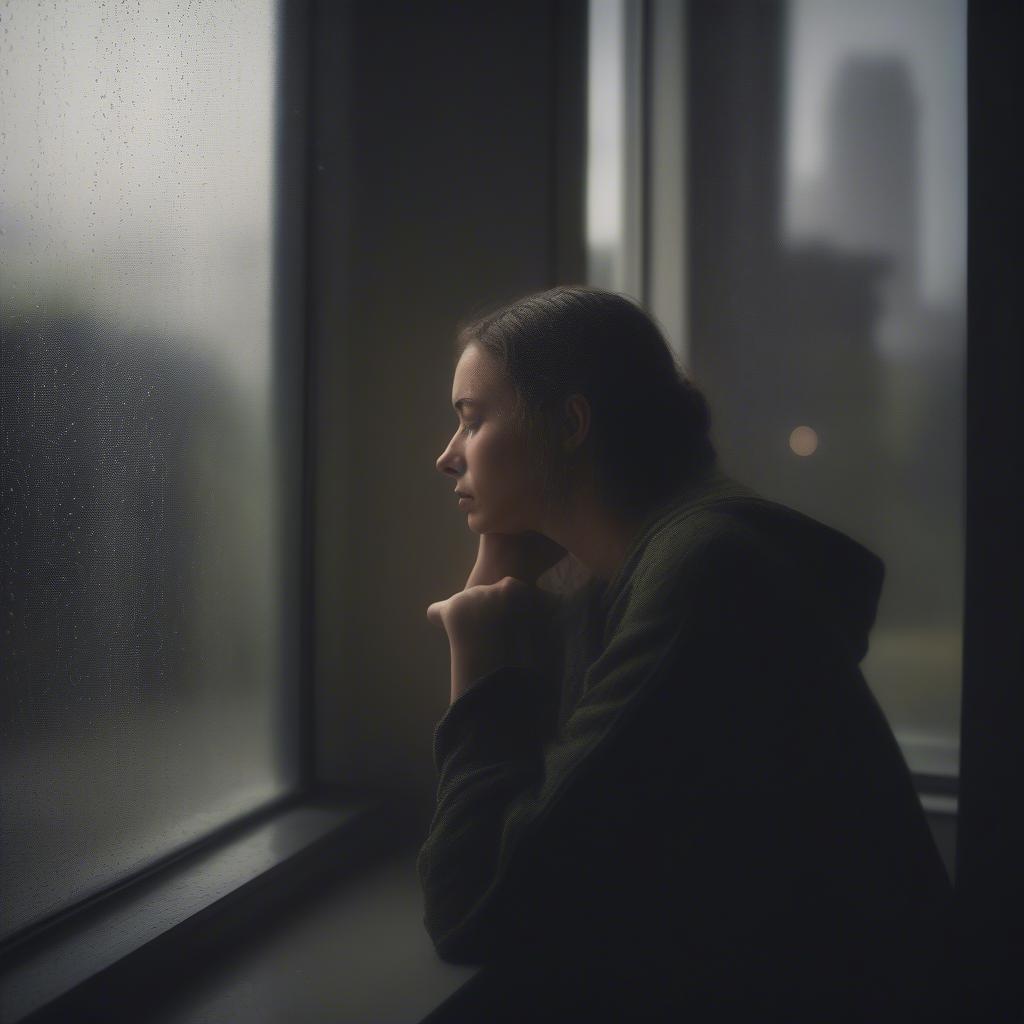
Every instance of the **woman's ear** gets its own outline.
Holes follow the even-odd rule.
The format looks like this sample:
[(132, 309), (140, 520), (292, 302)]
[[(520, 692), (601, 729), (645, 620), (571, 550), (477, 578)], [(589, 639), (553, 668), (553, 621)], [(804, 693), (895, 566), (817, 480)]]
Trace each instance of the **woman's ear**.
[(589, 402), (583, 394), (574, 393), (567, 398), (564, 403), (561, 429), (563, 450), (566, 454), (570, 454), (578, 449), (589, 434), (591, 415)]

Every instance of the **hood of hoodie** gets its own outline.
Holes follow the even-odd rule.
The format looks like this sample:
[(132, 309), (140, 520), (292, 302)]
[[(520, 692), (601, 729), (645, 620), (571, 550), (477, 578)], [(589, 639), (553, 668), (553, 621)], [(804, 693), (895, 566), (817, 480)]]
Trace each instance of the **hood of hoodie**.
[(607, 609), (637, 565), (652, 538), (679, 517), (710, 509), (736, 517), (796, 574), (808, 589), (808, 597), (823, 619), (834, 627), (849, 655), (859, 664), (868, 651), (868, 636), (875, 622), (885, 572), (882, 560), (864, 546), (838, 530), (786, 506), (760, 497), (756, 492), (720, 473), (714, 473), (655, 510), (642, 526), (620, 570), (603, 591), (602, 604)]
[(852, 658), (859, 664), (868, 651), (869, 634), (875, 622), (885, 571), (882, 560), (858, 542), (836, 529), (788, 507), (762, 499), (746, 499), (729, 503), (729, 511), (772, 542), (779, 554), (789, 563), (808, 588), (810, 598), (824, 620), (834, 625)]

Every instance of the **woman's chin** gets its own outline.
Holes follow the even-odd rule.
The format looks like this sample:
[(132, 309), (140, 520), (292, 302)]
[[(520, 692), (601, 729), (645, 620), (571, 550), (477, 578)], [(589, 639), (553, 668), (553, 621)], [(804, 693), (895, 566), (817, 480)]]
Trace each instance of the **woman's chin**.
[(502, 532), (511, 532), (505, 530), (500, 519), (496, 521), (477, 510), (472, 509), (467, 512), (466, 519), (467, 525), (470, 530), (475, 533), (481, 535), (488, 533)]

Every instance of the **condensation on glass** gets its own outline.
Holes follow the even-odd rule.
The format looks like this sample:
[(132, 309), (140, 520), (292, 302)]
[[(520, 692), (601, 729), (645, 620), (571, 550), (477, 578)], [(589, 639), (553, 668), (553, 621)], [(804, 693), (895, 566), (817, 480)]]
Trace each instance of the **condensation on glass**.
[[(683, 19), (663, 17), (660, 1), (649, 8), (674, 41), (647, 47), (649, 95), (647, 152), (654, 153), (674, 116), (685, 124), (685, 231), (670, 245), (658, 206), (647, 211), (647, 274), (644, 295), (655, 315), (671, 324), (685, 308), (686, 335), (676, 347), (711, 401), (714, 439), (725, 469), (762, 493), (841, 529), (883, 557), (888, 573), (864, 671), (915, 771), (945, 775), (957, 773), (963, 601), (963, 494), (966, 252), (966, 3), (958, 0), (690, 0)], [(592, 283), (615, 286), (630, 275), (613, 261), (642, 262), (628, 243), (620, 185), (608, 186), (618, 162), (591, 142), (587, 222), (591, 248), (615, 257), (589, 265)], [(621, 68), (629, 26), (593, 0), (592, 67)], [(621, 89), (598, 102), (591, 78), (590, 137), (623, 140)], [(670, 301), (670, 270), (676, 274), (682, 301)], [(657, 184), (660, 167), (648, 165), (646, 179)]]
[(54, 3), (6, 3), (0, 10), (0, 363), (2, 608), (0, 937), (6, 937), (110, 885), (294, 787), (299, 769), (285, 582), (292, 548), (281, 464), (294, 458), (283, 417), (294, 403), (275, 383), (273, 284), (278, 10), (272, 1), (143, 4), (64, 0)]

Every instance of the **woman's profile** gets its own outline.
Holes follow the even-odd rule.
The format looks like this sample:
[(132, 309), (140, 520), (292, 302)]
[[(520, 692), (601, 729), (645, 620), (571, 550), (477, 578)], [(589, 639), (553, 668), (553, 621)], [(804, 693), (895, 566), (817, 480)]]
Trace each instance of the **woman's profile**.
[(451, 703), (434, 732), (437, 808), (418, 860), (428, 932), (444, 960), (488, 965), (472, 1020), (932, 1021), (943, 1009), (940, 987), (951, 889), (899, 747), (860, 671), (882, 584), (881, 560), (844, 534), (752, 491), (721, 472), (710, 440), (707, 402), (681, 371), (654, 320), (624, 296), (585, 287), (561, 287), (520, 299), (459, 331), (452, 395), (459, 427), (438, 460), (480, 545), (465, 589), (429, 606), (428, 619), (447, 633), (451, 657)]

